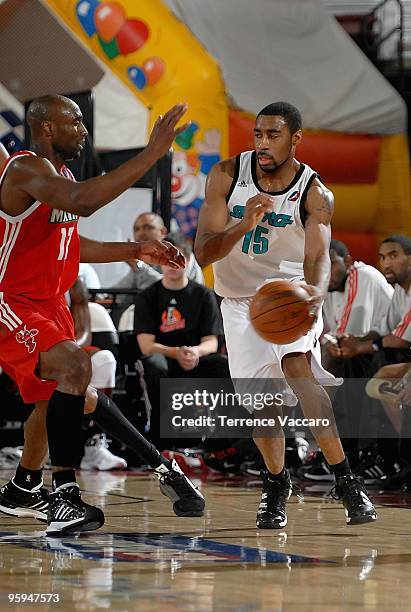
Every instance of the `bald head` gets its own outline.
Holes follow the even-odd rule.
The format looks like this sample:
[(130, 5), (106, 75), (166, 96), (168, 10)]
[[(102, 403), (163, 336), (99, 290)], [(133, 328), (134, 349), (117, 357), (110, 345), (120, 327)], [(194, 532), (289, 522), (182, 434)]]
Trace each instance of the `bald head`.
[(83, 117), (79, 106), (69, 98), (56, 94), (52, 94), (37, 98), (31, 102), (27, 112), (27, 122), (30, 128), (32, 141), (36, 150), (41, 152), (47, 157), (57, 154), (60, 160), (66, 161), (77, 158), (83, 149), (87, 131), (83, 123)]
[(78, 105), (68, 98), (57, 94), (51, 94), (34, 99), (30, 104), (27, 113), (27, 121), (32, 132), (41, 128), (42, 123), (45, 121), (56, 121), (77, 112), (81, 115)]
[(135, 221), (133, 226), (134, 238), (136, 241), (153, 240), (160, 240), (164, 238), (167, 233), (167, 229), (161, 216), (152, 212), (148, 212), (139, 215)]

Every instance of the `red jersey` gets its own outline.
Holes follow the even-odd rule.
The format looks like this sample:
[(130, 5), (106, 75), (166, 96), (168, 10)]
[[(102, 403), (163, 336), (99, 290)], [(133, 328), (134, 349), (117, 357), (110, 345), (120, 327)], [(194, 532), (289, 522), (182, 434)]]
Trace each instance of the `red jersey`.
[[(36, 200), (26, 211), (16, 216), (11, 216), (0, 210), (0, 292), (8, 295), (17, 296), (36, 301), (54, 300), (70, 289), (78, 275), (80, 256), (79, 238), (77, 228), (78, 218), (75, 214), (53, 208)], [(10, 164), (19, 157), (36, 154), (30, 151), (20, 151), (8, 159), (0, 175), (0, 188)], [(64, 164), (60, 171), (61, 176), (75, 180), (70, 170)]]

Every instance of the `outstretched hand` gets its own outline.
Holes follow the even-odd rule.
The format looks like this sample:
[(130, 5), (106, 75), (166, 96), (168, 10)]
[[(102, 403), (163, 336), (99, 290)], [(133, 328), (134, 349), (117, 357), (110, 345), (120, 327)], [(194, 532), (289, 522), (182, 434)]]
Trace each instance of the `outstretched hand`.
[(186, 267), (186, 261), (184, 256), (178, 248), (166, 241), (154, 240), (149, 241), (137, 242), (135, 245), (136, 251), (135, 258), (150, 264), (162, 265), (177, 269)]
[(187, 110), (187, 104), (179, 103), (167, 111), (164, 115), (160, 115), (154, 125), (151, 133), (147, 147), (155, 156), (158, 159), (165, 155), (171, 146), (176, 136), (188, 128), (190, 124), (190, 122), (185, 123), (182, 127), (176, 128), (177, 124)]
[(321, 308), (324, 297), (321, 291), (318, 287), (308, 284), (304, 282), (301, 282), (297, 284), (302, 287), (310, 296), (307, 300), (309, 307), (309, 313), (317, 320), (319, 312)]

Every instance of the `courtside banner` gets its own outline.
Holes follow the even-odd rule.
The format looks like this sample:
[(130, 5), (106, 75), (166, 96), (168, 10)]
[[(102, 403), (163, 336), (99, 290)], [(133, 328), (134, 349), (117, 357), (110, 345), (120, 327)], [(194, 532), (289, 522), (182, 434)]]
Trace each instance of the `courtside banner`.
[(399, 437), (411, 438), (411, 384), (406, 377), (402, 379), (335, 379), (333, 386), (321, 386), (321, 381), (312, 381), (305, 379), (293, 379), (291, 386), (283, 379), (162, 379), (160, 386), (160, 437), (185, 438), (207, 437), (224, 438), (246, 438), (256, 434), (265, 437), (303, 435), (307, 437), (326, 435), (360, 439), (393, 438)]

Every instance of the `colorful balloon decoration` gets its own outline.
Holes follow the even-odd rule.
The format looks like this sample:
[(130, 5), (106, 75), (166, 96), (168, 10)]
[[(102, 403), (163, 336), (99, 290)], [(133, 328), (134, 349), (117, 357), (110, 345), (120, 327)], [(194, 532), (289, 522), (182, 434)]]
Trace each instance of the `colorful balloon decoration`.
[(149, 28), (144, 22), (138, 19), (130, 19), (125, 21), (121, 28), (117, 34), (116, 39), (118, 43), (120, 51), (123, 55), (129, 54), (141, 48), (145, 43), (149, 36)]
[(81, 25), (89, 37), (93, 36), (96, 32), (94, 17), (95, 10), (99, 6), (100, 2), (97, 0), (80, 0), (77, 5), (76, 8), (77, 17)]
[(124, 8), (119, 4), (115, 2), (101, 2), (94, 12), (94, 19), (97, 31), (101, 39), (106, 42), (110, 42), (119, 32), (126, 23), (127, 17)]
[[(150, 36), (150, 30), (148, 25), (140, 19), (128, 17), (125, 9), (119, 2), (111, 1), (87, 0), (79, 0), (76, 7), (76, 12), (78, 20), (86, 34), (90, 37), (95, 35), (103, 52), (110, 61), (121, 55), (128, 55), (142, 48)], [(148, 86), (152, 86), (159, 82), (166, 70), (166, 64), (162, 58), (153, 56), (146, 59), (141, 66), (130, 65), (127, 70), (128, 77), (137, 89), (141, 90)]]
[(146, 86), (147, 82), (146, 76), (142, 69), (137, 66), (133, 65), (128, 68), (128, 74), (129, 78), (133, 84), (138, 88), (136, 89), (142, 90)]
[(175, 141), (182, 149), (187, 150), (193, 147), (194, 137), (199, 128), (198, 124), (192, 122), (187, 128), (176, 137)]
[(150, 57), (143, 63), (142, 68), (146, 76), (148, 86), (154, 85), (160, 80), (164, 73), (166, 68), (165, 63), (161, 58), (157, 57)]

